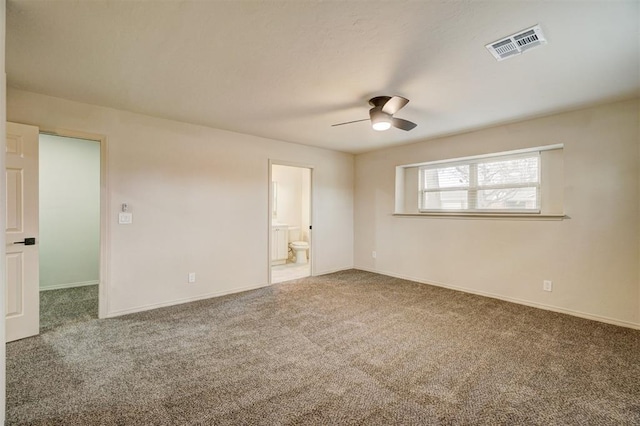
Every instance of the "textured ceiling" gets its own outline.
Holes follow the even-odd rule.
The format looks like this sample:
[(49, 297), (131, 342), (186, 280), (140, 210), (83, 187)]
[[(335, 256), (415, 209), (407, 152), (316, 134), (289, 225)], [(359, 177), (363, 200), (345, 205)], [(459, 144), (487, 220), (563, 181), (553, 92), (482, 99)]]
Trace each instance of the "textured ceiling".
[[(639, 3), (635, 1), (570, 2), (384, 1), (76, 1), (7, 1), (7, 74), (9, 86), (64, 98), (286, 141), (357, 153), (605, 101), (637, 95), (640, 87)], [(403, 95), (412, 101), (395, 116), (416, 122), (419, 127), (409, 132), (396, 129), (375, 133), (367, 122), (338, 127), (330, 124), (369, 117), (367, 100), (374, 95)], [(550, 43), (505, 61), (496, 62), (483, 45), (539, 22)]]

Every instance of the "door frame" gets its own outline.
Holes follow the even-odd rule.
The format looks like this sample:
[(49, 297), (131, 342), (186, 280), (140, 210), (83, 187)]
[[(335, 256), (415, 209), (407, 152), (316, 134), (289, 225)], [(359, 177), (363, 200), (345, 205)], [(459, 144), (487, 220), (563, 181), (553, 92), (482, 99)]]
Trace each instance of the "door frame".
[(310, 173), (309, 182), (309, 223), (311, 227), (309, 235), (310, 242), (309, 246), (310, 254), (309, 258), (310, 276), (314, 276), (315, 240), (313, 236), (314, 214), (314, 166), (307, 164), (289, 161), (268, 159), (268, 208), (267, 212), (268, 222), (268, 241), (267, 254), (268, 276), (267, 284), (272, 285), (272, 276), (271, 253), (273, 242), (272, 236), (273, 208), (273, 198), (272, 169), (274, 165), (281, 166), (295, 167), (299, 168), (308, 169)]
[(109, 214), (108, 167), (108, 145), (106, 136), (97, 134), (60, 128), (51, 128), (38, 126), (40, 134), (46, 134), (56, 136), (81, 139), (97, 142), (100, 144), (100, 214), (99, 281), (99, 295), (98, 318), (102, 319), (107, 317), (109, 310), (108, 290), (109, 286), (108, 273), (109, 269), (108, 265), (109, 257)]

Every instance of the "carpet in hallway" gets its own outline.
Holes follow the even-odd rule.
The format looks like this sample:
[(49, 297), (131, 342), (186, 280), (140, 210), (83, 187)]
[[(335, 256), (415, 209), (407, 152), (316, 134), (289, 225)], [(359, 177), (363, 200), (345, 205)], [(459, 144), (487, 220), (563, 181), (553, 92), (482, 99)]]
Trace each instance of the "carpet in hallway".
[(40, 331), (42, 332), (50, 330), (60, 326), (74, 322), (81, 322), (98, 318), (98, 285), (90, 285), (63, 289), (40, 291)]

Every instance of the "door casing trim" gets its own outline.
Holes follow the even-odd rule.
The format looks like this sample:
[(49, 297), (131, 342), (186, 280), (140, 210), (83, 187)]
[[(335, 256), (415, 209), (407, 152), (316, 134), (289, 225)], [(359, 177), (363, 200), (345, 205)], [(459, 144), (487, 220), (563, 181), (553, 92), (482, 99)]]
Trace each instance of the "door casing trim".
[[(271, 233), (272, 227), (273, 198), (272, 175), (272, 169), (274, 165), (285, 166), (309, 169), (310, 174), (309, 179), (310, 190), (309, 197), (309, 224), (313, 228), (314, 221), (314, 166), (308, 164), (270, 159), (268, 161), (268, 222), (268, 248), (267, 253), (268, 275), (268, 285), (272, 285), (272, 278), (271, 251), (273, 242)], [(315, 240), (313, 236), (313, 232), (311, 232), (309, 252), (310, 250), (309, 266), (310, 276), (314, 276)]]
[(109, 268), (109, 219), (109, 215), (108, 166), (108, 143), (105, 135), (91, 133), (60, 128), (50, 128), (38, 126), (40, 134), (45, 134), (63, 137), (82, 139), (93, 141), (100, 143), (100, 247), (99, 270), (99, 299), (98, 316), (100, 319), (108, 317), (109, 309), (109, 278), (108, 274)]

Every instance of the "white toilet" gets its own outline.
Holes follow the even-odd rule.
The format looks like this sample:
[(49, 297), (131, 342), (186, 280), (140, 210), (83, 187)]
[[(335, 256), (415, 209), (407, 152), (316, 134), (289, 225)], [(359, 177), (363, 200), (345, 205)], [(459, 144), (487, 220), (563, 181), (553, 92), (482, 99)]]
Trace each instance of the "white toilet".
[(308, 262), (307, 257), (307, 251), (309, 248), (309, 243), (301, 240), (300, 235), (300, 229), (297, 227), (289, 227), (289, 246), (292, 250), (294, 254), (296, 260), (295, 261), (296, 264), (305, 264)]

